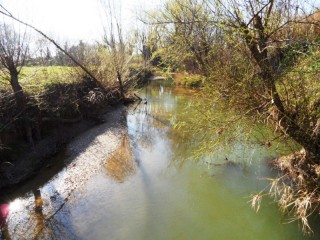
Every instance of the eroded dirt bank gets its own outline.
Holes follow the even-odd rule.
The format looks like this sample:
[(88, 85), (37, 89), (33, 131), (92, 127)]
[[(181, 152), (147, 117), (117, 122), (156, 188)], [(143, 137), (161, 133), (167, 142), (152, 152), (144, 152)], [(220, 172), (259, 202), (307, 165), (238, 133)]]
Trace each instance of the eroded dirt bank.
[[(97, 164), (104, 159), (117, 147), (122, 136), (126, 129), (125, 116), (125, 108), (121, 106), (117, 107), (110, 107), (105, 114), (101, 115), (101, 122), (98, 124), (91, 121), (84, 120), (75, 124), (67, 124), (60, 127), (53, 136), (48, 137), (37, 144), (34, 150), (26, 154), (14, 165), (8, 165), (3, 169), (0, 184), (0, 198), (4, 198), (10, 192), (15, 192), (15, 189), (23, 188), (25, 180), (30, 179), (29, 182), (38, 181), (38, 185), (48, 180), (64, 168), (68, 169), (78, 165), (77, 161), (80, 159), (91, 159), (93, 160), (80, 163), (84, 166), (84, 170), (89, 170), (92, 164)], [(82, 152), (89, 156), (83, 157)], [(98, 152), (96, 147), (100, 147)], [(77, 172), (73, 173), (77, 176)], [(54, 154), (56, 155), (50, 158)]]

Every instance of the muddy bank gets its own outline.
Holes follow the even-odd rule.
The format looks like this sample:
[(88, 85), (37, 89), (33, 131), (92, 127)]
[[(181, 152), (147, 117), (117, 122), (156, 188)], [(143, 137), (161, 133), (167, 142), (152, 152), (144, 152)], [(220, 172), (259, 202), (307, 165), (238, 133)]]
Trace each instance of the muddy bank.
[[(37, 178), (45, 173), (46, 179), (51, 177), (65, 167), (69, 165), (71, 161), (59, 161), (59, 159), (63, 154), (64, 158), (66, 154), (71, 156), (80, 153), (93, 142), (95, 137), (109, 129), (114, 133), (111, 134), (121, 133), (125, 127), (125, 108), (122, 106), (116, 106), (114, 107), (108, 107), (104, 110), (105, 112), (99, 116), (99, 121), (91, 119), (82, 120), (76, 123), (68, 123), (60, 124), (53, 129), (50, 134), (36, 144), (33, 150), (20, 153), (17, 160), (12, 163), (6, 163), (2, 164), (0, 179), (0, 192), (7, 192), (11, 189), (19, 188), (28, 179)], [(110, 144), (112, 145), (116, 141), (115, 137), (110, 135)]]

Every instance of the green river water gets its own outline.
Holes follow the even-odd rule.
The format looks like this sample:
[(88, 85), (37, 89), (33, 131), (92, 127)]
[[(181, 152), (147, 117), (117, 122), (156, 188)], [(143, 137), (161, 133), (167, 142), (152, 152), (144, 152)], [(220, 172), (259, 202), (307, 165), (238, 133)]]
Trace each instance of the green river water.
[[(2, 230), (2, 236), (9, 236), (13, 239), (98, 239), (125, 240), (192, 240), (196, 239), (205, 240), (278, 240), (319, 239), (318, 232), (312, 237), (303, 236), (295, 222), (287, 224), (288, 218), (280, 213), (276, 204), (269, 199), (263, 199), (261, 210), (257, 213), (252, 210), (249, 201), (250, 195), (263, 189), (268, 182), (261, 179), (274, 176), (265, 161), (280, 154), (273, 147), (269, 148), (259, 144), (237, 141), (233, 142), (233, 151), (218, 152), (207, 157), (205, 161), (193, 160), (190, 142), (179, 141), (178, 130), (173, 130), (171, 124), (174, 115), (184, 110), (185, 104), (194, 101), (192, 92), (176, 88), (168, 81), (153, 81), (138, 94), (146, 101), (137, 106), (129, 107), (125, 122), (128, 128), (123, 134), (123, 139), (112, 157), (106, 160), (102, 159), (106, 150), (107, 139), (101, 137), (107, 130), (102, 126), (88, 132), (92, 137), (88, 139), (90, 146), (85, 143), (80, 151), (66, 157), (77, 159), (59, 172), (49, 177), (46, 183), (27, 187), (10, 202), (14, 209), (7, 221), (7, 229)], [(65, 155), (61, 154), (59, 161), (64, 161)], [(224, 159), (220, 156), (228, 156), (228, 162)], [(286, 149), (280, 144), (275, 147)], [(216, 164), (208, 164), (208, 159)], [(94, 165), (94, 161), (103, 163)], [(237, 163), (230, 164), (231, 159)]]

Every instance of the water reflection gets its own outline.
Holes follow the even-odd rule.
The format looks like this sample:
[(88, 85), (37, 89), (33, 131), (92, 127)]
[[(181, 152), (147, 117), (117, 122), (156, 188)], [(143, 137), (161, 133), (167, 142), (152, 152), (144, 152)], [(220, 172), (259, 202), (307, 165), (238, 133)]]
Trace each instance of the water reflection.
[(8, 229), (8, 227), (7, 223), (4, 223), (1, 227), (1, 235), (2, 233), (1, 239), (7, 240), (11, 240), (12, 239)]
[(8, 224), (7, 233), (13, 235), (15, 239), (76, 239), (76, 236), (73, 230), (72, 223), (68, 210), (67, 203), (69, 199), (67, 198), (63, 198), (56, 190), (54, 195), (48, 198), (47, 192), (43, 195), (40, 189), (33, 189), (27, 197), (18, 201), (21, 203), (21, 209), (17, 211), (12, 211), (8, 220)]
[(34, 211), (35, 216), (35, 220), (36, 224), (34, 230), (34, 237), (32, 238), (36, 238), (39, 234), (39, 233), (45, 229), (45, 219), (43, 213), (43, 201), (41, 195), (41, 193), (39, 189), (33, 189), (34, 199), (35, 208), (34, 206), (35, 212)]
[(135, 162), (135, 158), (130, 144), (130, 140), (128, 136), (126, 135), (125, 135), (122, 140), (120, 144), (113, 154), (112, 154), (110, 158), (108, 158), (105, 164), (105, 169), (108, 175), (115, 179), (115, 180), (119, 182), (123, 182), (127, 177), (135, 173), (136, 169)]

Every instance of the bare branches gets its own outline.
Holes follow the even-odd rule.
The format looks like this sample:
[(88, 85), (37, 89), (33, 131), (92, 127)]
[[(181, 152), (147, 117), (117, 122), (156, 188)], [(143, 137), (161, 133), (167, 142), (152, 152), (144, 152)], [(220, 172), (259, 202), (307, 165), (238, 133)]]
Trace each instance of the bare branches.
[(97, 83), (98, 83), (98, 81), (89, 70), (85, 67), (79, 62), (70, 54), (61, 47), (58, 43), (48, 36), (43, 32), (31, 25), (19, 19), (14, 16), (4, 7), (0, 3), (0, 14), (1, 14), (12, 19), (21, 24), (30, 28), (38, 33), (48, 40), (56, 47), (67, 56), (78, 66), (93, 80)]
[(269, 22), (269, 20), (271, 16), (272, 11), (274, 3), (274, 0), (270, 0), (269, 4), (270, 2), (270, 4), (269, 8), (268, 8), (266, 16), (265, 21), (264, 27), (267, 27)]
[(132, 51), (130, 54), (130, 43), (126, 40), (124, 35), (122, 31), (123, 27), (121, 21), (121, 7), (117, 9), (116, 3), (111, 0), (101, 0), (102, 5), (105, 11), (106, 23), (104, 27), (104, 46), (107, 51), (110, 67), (112, 77), (118, 82), (121, 96), (122, 100), (125, 100), (124, 87), (125, 89), (125, 82), (128, 81), (128, 65), (132, 58)]

